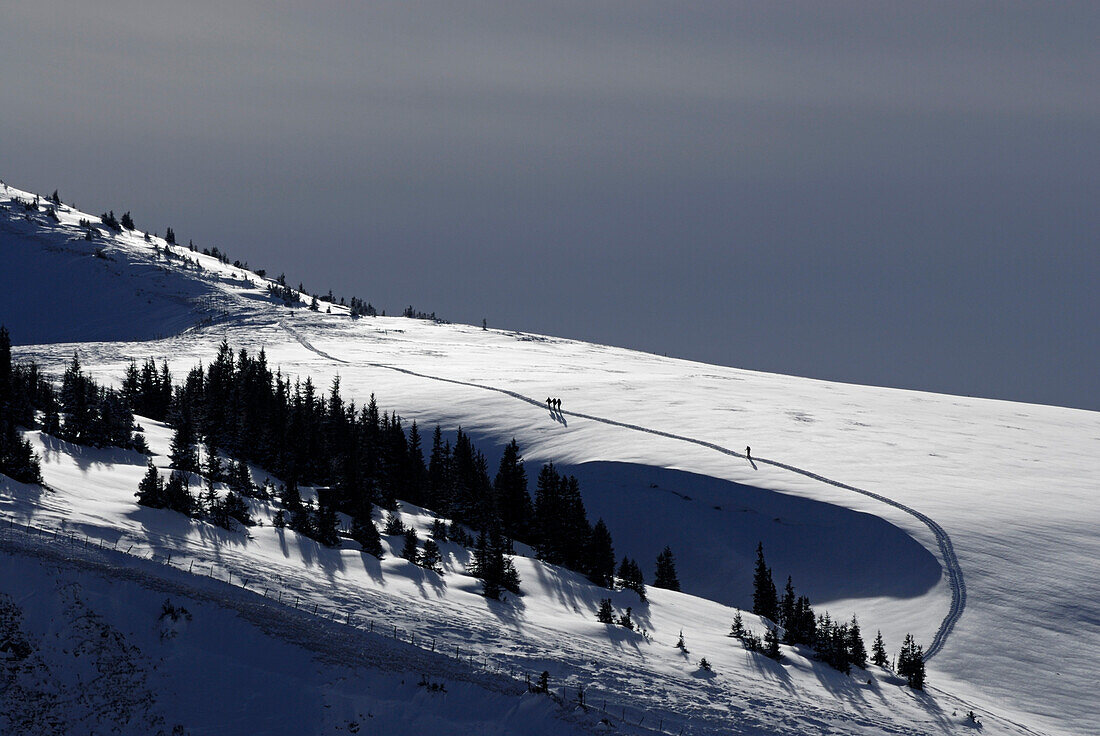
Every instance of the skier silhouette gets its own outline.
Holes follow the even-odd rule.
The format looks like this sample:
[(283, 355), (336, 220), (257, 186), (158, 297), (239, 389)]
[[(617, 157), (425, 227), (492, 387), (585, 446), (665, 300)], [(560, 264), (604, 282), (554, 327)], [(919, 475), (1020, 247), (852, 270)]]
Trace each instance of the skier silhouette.
[(546, 400), (546, 405), (547, 403), (548, 410), (552, 411), (553, 409), (552, 403), (552, 399), (548, 397)]
[(560, 414), (561, 408), (561, 402), (560, 398), (556, 398), (554, 401), (556, 409)]
[(747, 459), (751, 460), (751, 448), (748, 446), (746, 446), (746, 450), (745, 454)]

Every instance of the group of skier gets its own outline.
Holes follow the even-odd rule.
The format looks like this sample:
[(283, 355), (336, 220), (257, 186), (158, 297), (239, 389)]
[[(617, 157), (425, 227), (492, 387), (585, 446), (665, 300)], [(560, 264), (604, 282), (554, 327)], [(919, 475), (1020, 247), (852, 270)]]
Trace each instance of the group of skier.
[(547, 408), (552, 412), (556, 411), (559, 412), (561, 411), (561, 402), (560, 398), (552, 398), (548, 397), (546, 400)]

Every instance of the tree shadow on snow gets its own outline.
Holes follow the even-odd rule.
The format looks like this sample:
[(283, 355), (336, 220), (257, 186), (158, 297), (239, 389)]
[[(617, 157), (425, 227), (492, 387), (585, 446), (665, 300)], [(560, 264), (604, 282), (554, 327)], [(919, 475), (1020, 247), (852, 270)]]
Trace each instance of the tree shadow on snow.
[[(867, 598), (913, 598), (925, 594), (941, 581), (942, 569), (937, 557), (902, 529), (880, 517), (835, 504), (738, 483), (706, 475), (632, 463), (596, 462), (557, 467), (560, 472), (578, 476), (589, 518), (604, 518), (617, 547), (626, 551), (646, 568), (668, 544), (674, 552), (682, 591), (729, 605), (744, 607), (752, 584), (757, 542), (761, 542), (778, 587), (791, 575), (798, 594), (807, 594), (816, 606), (824, 606), (831, 600)], [(853, 501), (866, 504), (867, 498), (853, 494)]]
[(39, 433), (44, 463), (56, 463), (63, 457), (69, 457), (83, 473), (106, 466), (117, 465), (143, 466), (147, 463), (148, 457), (134, 450), (127, 450), (115, 447), (107, 447), (99, 448), (81, 445), (59, 439), (50, 435)]

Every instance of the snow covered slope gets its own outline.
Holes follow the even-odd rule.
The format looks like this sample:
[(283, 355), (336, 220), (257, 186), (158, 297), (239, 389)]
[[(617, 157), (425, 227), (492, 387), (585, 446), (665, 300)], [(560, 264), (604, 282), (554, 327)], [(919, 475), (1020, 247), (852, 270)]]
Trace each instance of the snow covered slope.
[[(963, 703), (983, 713), (990, 732), (1099, 733), (1096, 652), (1100, 651), (1100, 503), (1100, 415), (1094, 412), (829, 383), (706, 365), (556, 338), (399, 318), (351, 318), (337, 306), (331, 315), (281, 307), (267, 300), (258, 277), (190, 252), (203, 270), (163, 257), (164, 242), (126, 234), (84, 244), (76, 213), (60, 212), (61, 224), (11, 208), (0, 211), (1, 319), (25, 347), (20, 350), (58, 373), (76, 350), (87, 369), (117, 381), (130, 358), (167, 357), (176, 374), (213, 355), (223, 337), (236, 347), (265, 348), (270, 362), (322, 385), (338, 374), (345, 397), (362, 401), (372, 393), (408, 420), (466, 429), (485, 447), (517, 438), (529, 463), (551, 460), (579, 476), (590, 516), (606, 519), (620, 556), (625, 553), (649, 566), (666, 543), (674, 548), (686, 595), (654, 591), (645, 623), (651, 643), (609, 634), (594, 622), (595, 593), (580, 581), (529, 560), (519, 565), (527, 596), (506, 612), (484, 602), (454, 568), (441, 591), (394, 567), (371, 570), (355, 549), (333, 553), (260, 535), (246, 543), (144, 517), (131, 502), (142, 468), (132, 460), (81, 461), (81, 451), (40, 439), (46, 477), (57, 493), (37, 495), (6, 485), (4, 512), (91, 529), (118, 529), (155, 547), (283, 576), (327, 599), (344, 595), (397, 615), (423, 615), (442, 637), (456, 635), (444, 621), (461, 621), (463, 634), (527, 669), (542, 662), (566, 683), (595, 686), (704, 732), (807, 732), (831, 726), (841, 732), (955, 732)], [(778, 581), (789, 574), (820, 610), (844, 617), (857, 613), (868, 637), (880, 628), (894, 652), (906, 631), (931, 648), (929, 697), (919, 697), (875, 677), (872, 687), (831, 673), (790, 651), (783, 667), (744, 653), (726, 637), (733, 606), (749, 607), (752, 555), (762, 539)], [(55, 293), (62, 277), (103, 290), (101, 302), (82, 305), (71, 333), (36, 308), (35, 289)], [(716, 678), (703, 680), (672, 646), (681, 627), (694, 656), (715, 661)], [(545, 411), (545, 396), (562, 397), (560, 418)], [(34, 196), (0, 188), (0, 204)], [(143, 297), (162, 307), (124, 311)], [(119, 266), (115, 277), (103, 277), (103, 262)], [(63, 258), (71, 271), (53, 273)]]

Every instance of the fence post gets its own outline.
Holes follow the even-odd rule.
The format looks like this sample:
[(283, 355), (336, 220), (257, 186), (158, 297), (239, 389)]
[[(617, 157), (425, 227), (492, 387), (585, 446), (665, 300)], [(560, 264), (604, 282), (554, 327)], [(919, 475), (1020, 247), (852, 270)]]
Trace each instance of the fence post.
[(350, 609), (347, 614), (346, 625), (350, 625)]
[(189, 570), (188, 568), (189, 575), (191, 572), (193, 567), (194, 561), (194, 559), (192, 559), (189, 565)]

